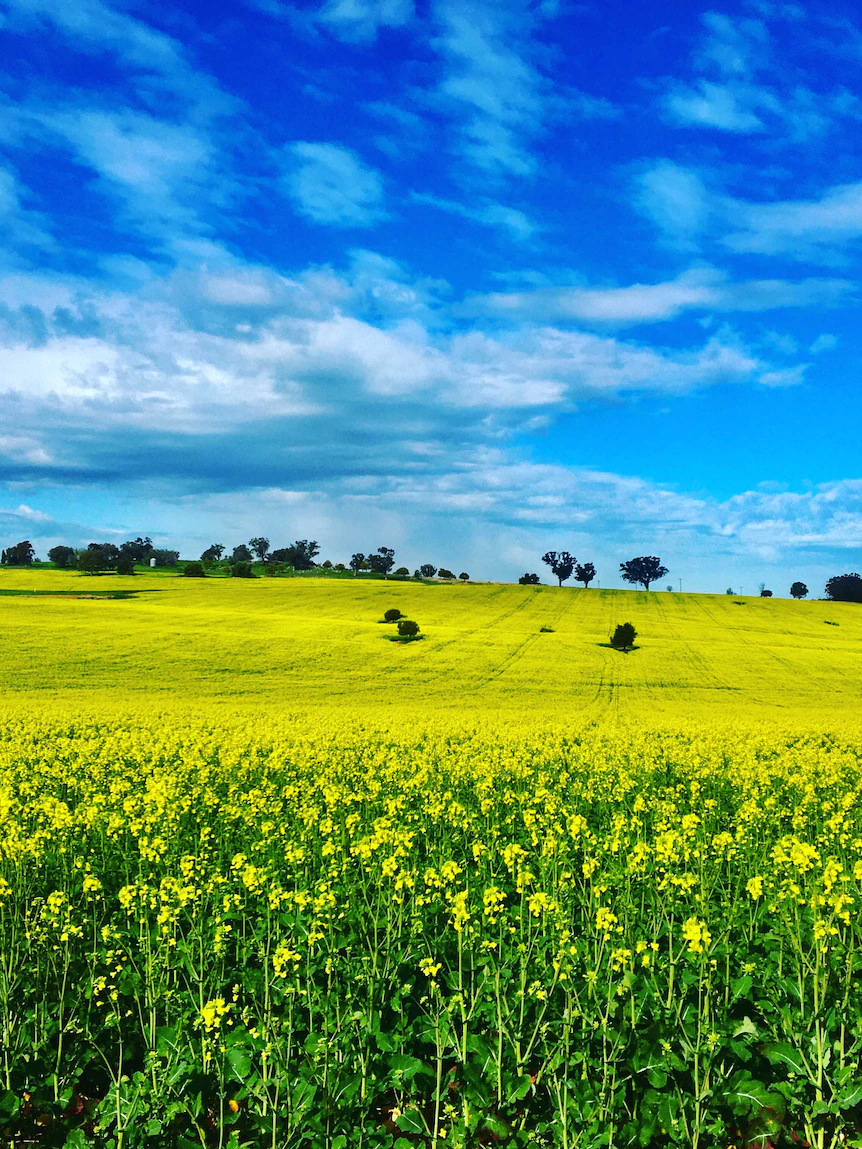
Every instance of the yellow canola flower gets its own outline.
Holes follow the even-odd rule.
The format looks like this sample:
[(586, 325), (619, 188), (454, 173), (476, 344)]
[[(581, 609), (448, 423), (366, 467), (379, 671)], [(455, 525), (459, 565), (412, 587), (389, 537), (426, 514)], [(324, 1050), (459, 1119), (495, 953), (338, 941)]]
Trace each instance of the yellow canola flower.
[(693, 916), (683, 922), (682, 931), (683, 938), (687, 944), (687, 948), (690, 953), (696, 955), (701, 954), (708, 949), (713, 940), (706, 923)]

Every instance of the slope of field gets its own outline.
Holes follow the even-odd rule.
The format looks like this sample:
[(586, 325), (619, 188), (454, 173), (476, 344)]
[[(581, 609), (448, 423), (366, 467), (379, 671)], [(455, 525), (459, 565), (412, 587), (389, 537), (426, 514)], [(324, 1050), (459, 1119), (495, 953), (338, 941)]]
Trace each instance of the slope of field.
[[(706, 595), (485, 584), (458, 585), (318, 579), (192, 580), (165, 573), (89, 578), (72, 572), (0, 572), (0, 667), (6, 703), (56, 700), (87, 708), (196, 705), (206, 699), (244, 708), (248, 703), (289, 714), (324, 707), (471, 713), (575, 716), (666, 720), (705, 717), (733, 722), (747, 716), (818, 723), (858, 712), (862, 690), (862, 606)], [(393, 605), (420, 623), (424, 638), (407, 646), (390, 641), (395, 629), (381, 623), (383, 612)], [(637, 649), (625, 655), (607, 646), (609, 632), (621, 621), (633, 621), (639, 636)], [(126, 599), (78, 597), (123, 590)]]

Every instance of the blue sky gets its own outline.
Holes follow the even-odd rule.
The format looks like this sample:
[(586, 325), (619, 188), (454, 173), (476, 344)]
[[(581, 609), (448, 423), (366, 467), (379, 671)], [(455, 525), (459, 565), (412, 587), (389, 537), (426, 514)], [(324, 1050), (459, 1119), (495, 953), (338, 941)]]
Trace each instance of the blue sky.
[(656, 552), (687, 589), (754, 591), (761, 580), (781, 594), (799, 576), (818, 594), (827, 575), (862, 568), (859, 252), (862, 241), (862, 22), (850, 4), (565, 2), (561, 0), (242, 0), (164, 5), (146, 0), (0, 0), (0, 533), (7, 544), (29, 536), (38, 548), (147, 533), (193, 557), (211, 542), (316, 537), (333, 561), (386, 544), (411, 568), (424, 560), (504, 580), (538, 568), (543, 550), (566, 548), (597, 565), (603, 586), (616, 585), (620, 560)]

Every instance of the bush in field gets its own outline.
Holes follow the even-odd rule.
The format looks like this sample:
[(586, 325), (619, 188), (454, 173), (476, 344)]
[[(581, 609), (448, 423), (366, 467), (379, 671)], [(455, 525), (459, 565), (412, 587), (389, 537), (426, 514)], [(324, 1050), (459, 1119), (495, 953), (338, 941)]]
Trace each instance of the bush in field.
[(467, 582), (471, 579), (467, 572), (461, 572), (458, 576), (459, 580), (463, 582)]
[(408, 619), (402, 619), (398, 621), (398, 631), (399, 637), (411, 639), (417, 637), (420, 631), (420, 627), (415, 621)]
[(116, 574), (123, 576), (133, 576), (135, 573), (135, 561), (131, 554), (121, 553), (116, 562)]
[(773, 592), (768, 589), (762, 589), (760, 592), (760, 597), (769, 598), (773, 596)]
[(184, 577), (201, 578), (206, 577), (204, 567), (202, 563), (197, 561), (187, 563), (182, 573), (183, 573)]
[(255, 577), (251, 562), (237, 562), (232, 564), (231, 569), (231, 573), (232, 577), (250, 579)]
[(806, 584), (800, 581), (796, 581), (791, 585), (790, 592), (791, 596), (795, 599), (801, 599), (807, 596), (809, 592)]
[(627, 622), (618, 625), (610, 639), (610, 643), (612, 647), (626, 652), (633, 647), (637, 634), (636, 630), (632, 624)]
[(403, 617), (403, 613), (398, 608), (389, 608), (384, 614), (384, 620), (388, 623), (392, 623), (396, 622)]
[(540, 580), (537, 573), (526, 573), (518, 579), (519, 585), (538, 585)]

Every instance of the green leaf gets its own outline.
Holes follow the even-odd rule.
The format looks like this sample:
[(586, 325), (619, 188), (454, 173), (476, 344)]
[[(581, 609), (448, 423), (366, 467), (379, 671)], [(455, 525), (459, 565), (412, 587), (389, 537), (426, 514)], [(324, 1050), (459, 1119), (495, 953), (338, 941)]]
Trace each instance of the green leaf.
[(757, 1037), (759, 1031), (750, 1017), (746, 1015), (733, 1032), (733, 1037), (737, 1038), (741, 1036), (748, 1036)]
[(332, 1141), (330, 1149), (346, 1149), (348, 1142), (346, 1135), (337, 1135)]
[(86, 1139), (84, 1132), (80, 1129), (75, 1129), (69, 1133), (64, 1142), (64, 1149), (88, 1149), (89, 1144)]
[(251, 1061), (246, 1051), (240, 1048), (228, 1049), (227, 1057), (234, 1074), (238, 1080), (243, 1081), (247, 1078), (251, 1071)]
[(806, 1069), (802, 1055), (787, 1042), (770, 1043), (763, 1046), (762, 1051), (771, 1064), (784, 1064), (797, 1073), (805, 1075)]
[(648, 1080), (651, 1086), (658, 1090), (663, 1089), (668, 1080), (668, 1075), (663, 1069), (650, 1068), (647, 1073)]
[(7, 1090), (0, 1093), (0, 1117), (10, 1117), (17, 1113), (20, 1106), (20, 1101), (16, 1094), (11, 1090)]
[(406, 1132), (419, 1133), (426, 1133), (426, 1128), (417, 1109), (407, 1109), (397, 1119), (396, 1124), (399, 1129)]
[(411, 1080), (419, 1074), (429, 1072), (423, 1062), (417, 1058), (408, 1055), (400, 1054), (393, 1054), (388, 1060), (388, 1065), (391, 1071), (399, 1074), (407, 1081)]

